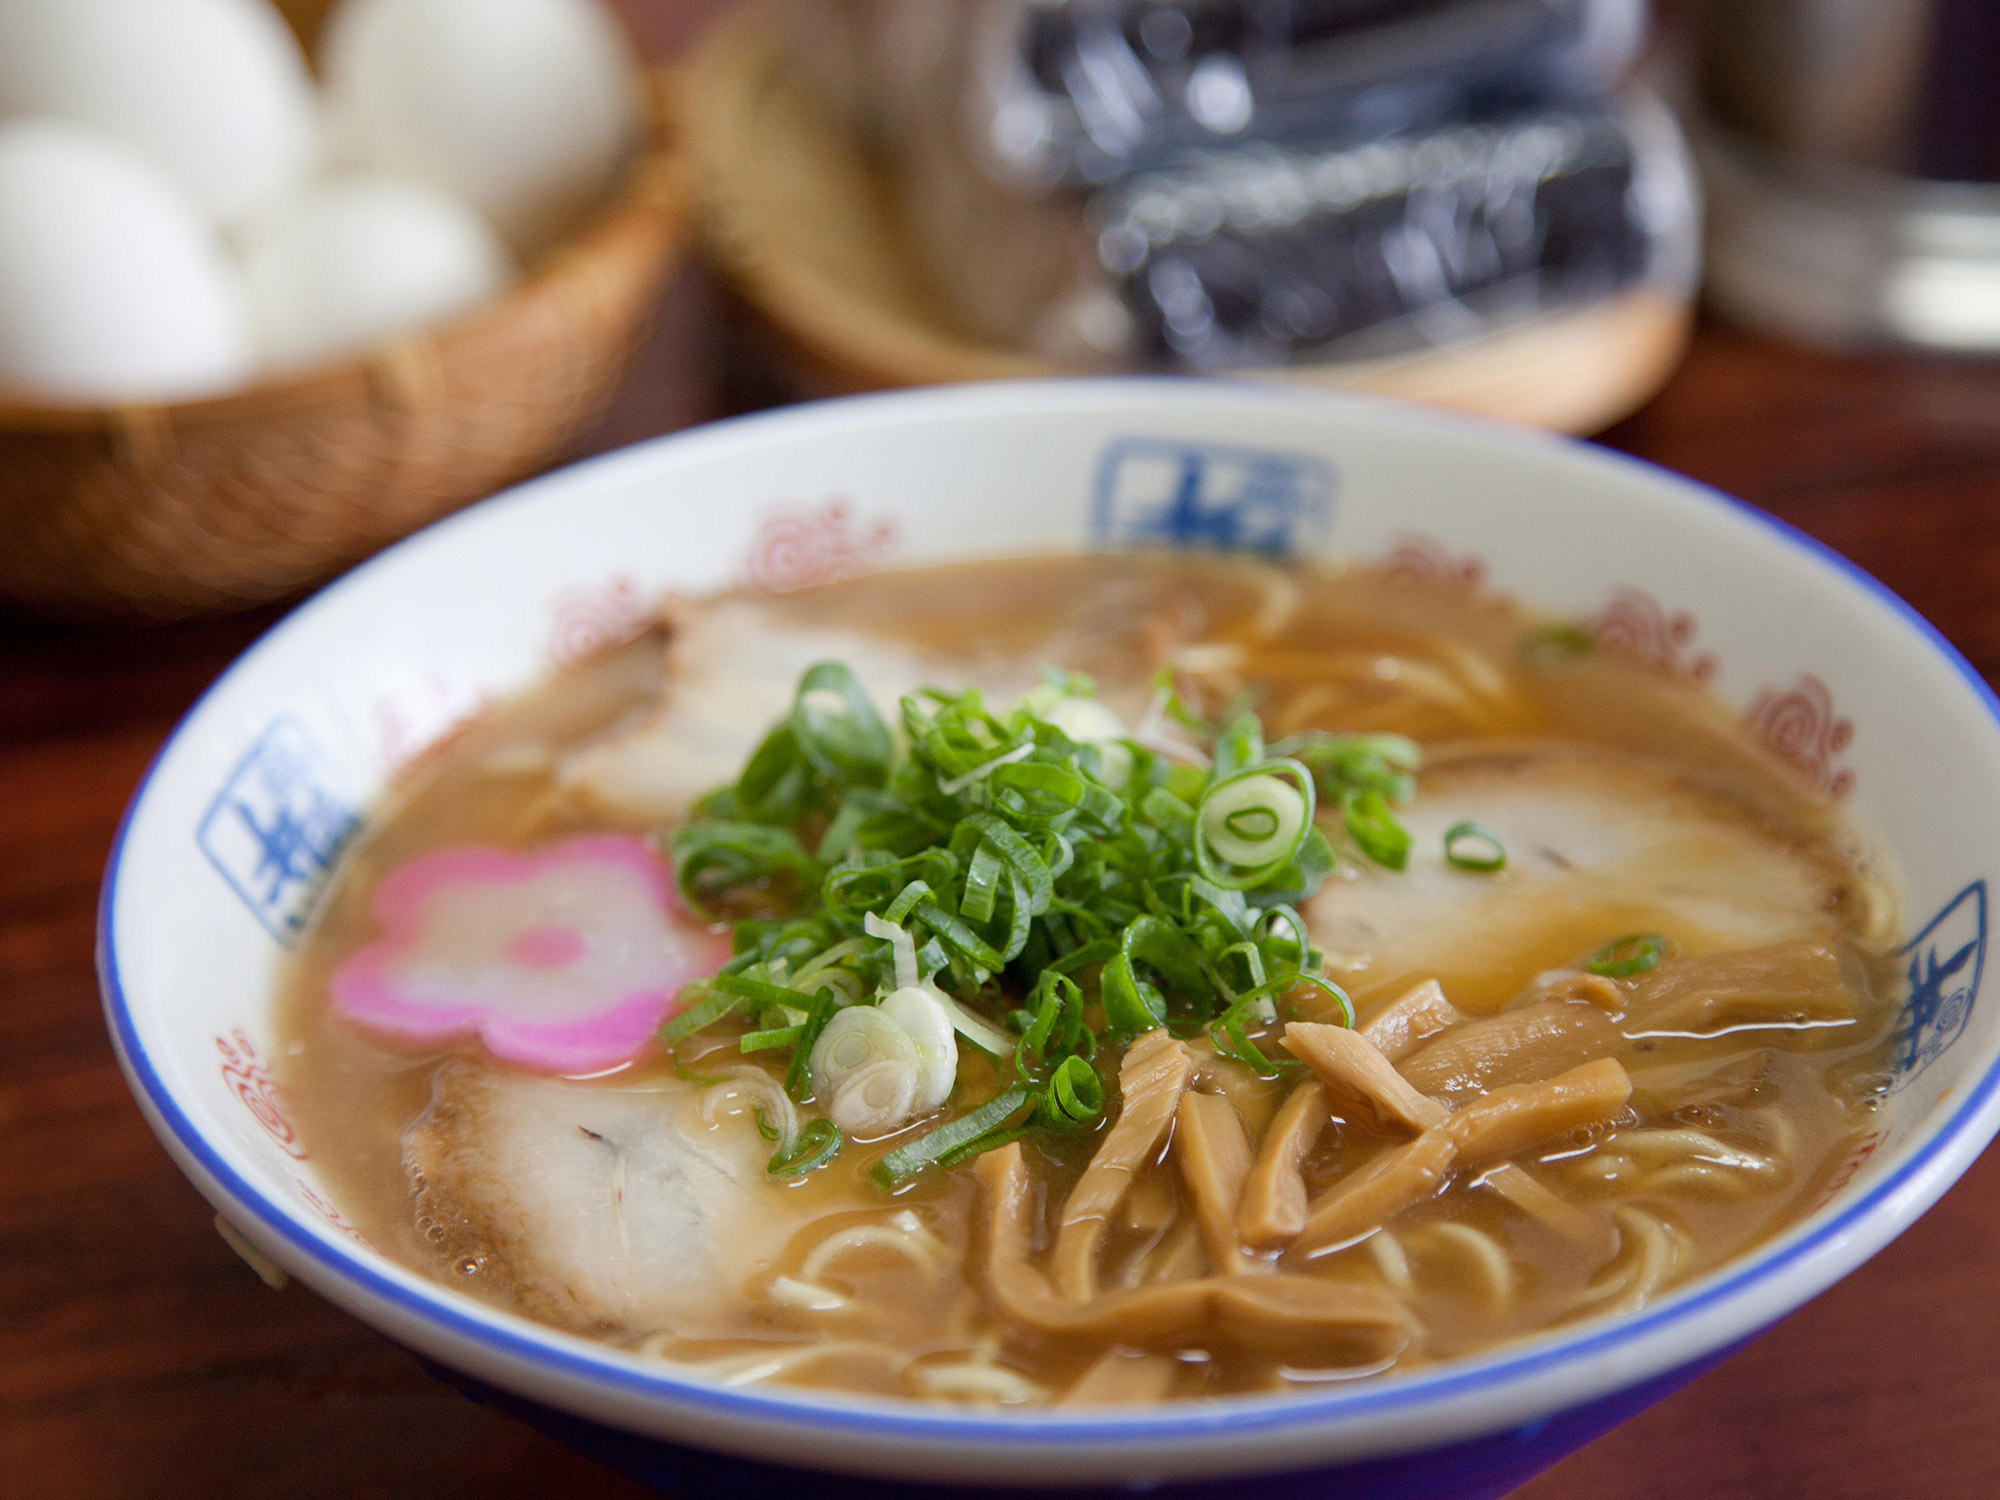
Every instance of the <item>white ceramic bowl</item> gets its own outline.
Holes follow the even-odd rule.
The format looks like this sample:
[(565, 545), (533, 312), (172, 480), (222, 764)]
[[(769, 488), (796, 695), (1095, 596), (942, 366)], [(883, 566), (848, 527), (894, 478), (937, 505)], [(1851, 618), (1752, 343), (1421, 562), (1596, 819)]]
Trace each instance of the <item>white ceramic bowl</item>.
[[(2000, 1009), (1979, 1010), (1988, 871), (2000, 853), (2000, 706), (1958, 655), (1908, 608), (1841, 558), (1757, 512), (1664, 472), (1567, 440), (1365, 401), (1193, 381), (1112, 380), (963, 387), (805, 406), (661, 439), (537, 481), (428, 530), (336, 583), (273, 630), (209, 691), (164, 749), (131, 806), (104, 887), (100, 945), (107, 1014), (130, 1083), (156, 1132), (195, 1185), (259, 1250), (337, 1304), (444, 1366), (551, 1407), (643, 1436), (808, 1468), (936, 1481), (1142, 1484), (1309, 1469), (1462, 1446), (1458, 1481), (1397, 1480), (1407, 1460), (1367, 1465), (1379, 1493), (1495, 1494), (1504, 1477), (1481, 1453), (1525, 1454), (1578, 1409), (1616, 1415), (1788, 1312), (1873, 1254), (1942, 1194), (2000, 1126)], [(703, 1385), (664, 1367), (490, 1309), (378, 1256), (339, 1217), (271, 1079), (270, 979), (338, 844), (402, 761), (469, 713), (624, 630), (665, 589), (703, 590), (746, 578), (779, 589), (882, 564), (1140, 539), (1370, 558), (1467, 587), (1479, 583), (1586, 621), (1667, 671), (1702, 676), (1766, 739), (1877, 833), (1904, 878), (1913, 994), (1897, 1089), (1824, 1205), (1770, 1245), (1629, 1318), (1577, 1328), (1420, 1374), (1310, 1394), (1096, 1415), (1002, 1415)]]

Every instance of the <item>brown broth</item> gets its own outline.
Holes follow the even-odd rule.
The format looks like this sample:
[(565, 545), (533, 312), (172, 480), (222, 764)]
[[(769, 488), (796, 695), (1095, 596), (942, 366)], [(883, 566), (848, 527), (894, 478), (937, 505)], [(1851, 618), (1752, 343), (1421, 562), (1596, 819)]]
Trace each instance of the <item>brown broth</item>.
[[(1812, 1210), (1877, 1098), (1895, 1015), (1894, 977), (1880, 955), (1895, 913), (1858, 842), (1825, 806), (1764, 755), (1705, 691), (1610, 652), (1538, 667), (1519, 648), (1539, 622), (1500, 600), (1367, 573), (1143, 556), (996, 561), (880, 575), (772, 600), (781, 618), (1002, 661), (1024, 654), (1098, 676), (1102, 697), (1133, 716), (1161, 657), (1183, 665), (1187, 693), (1214, 706), (1249, 691), (1274, 736), (1308, 727), (1409, 732), (1435, 754), (1417, 802), (1453, 775), (1454, 757), (1560, 743), (1673, 779), (1827, 878), (1828, 902), (1803, 933), (1837, 945), (1864, 995), (1858, 1018), (1838, 1027), (1763, 1026), (1723, 1040), (1664, 1036), (1621, 1041), (1616, 1052), (1653, 1108), (1645, 1130), (1697, 1132), (1770, 1169), (1718, 1166), (1677, 1136), (1639, 1143), (1702, 1169), (1673, 1180), (1601, 1130), (1516, 1159), (1562, 1195), (1618, 1229), (1616, 1256), (1585, 1254), (1475, 1182), (1460, 1182), (1394, 1218), (1384, 1233), (1311, 1262), (1310, 1274), (1382, 1284), (1406, 1300), (1422, 1330), (1392, 1367), (1410, 1370), (1620, 1307), (1734, 1258)], [(347, 857), (279, 994), (284, 1083), (327, 1193), (377, 1250), (501, 1307), (523, 1307), (517, 1288), (486, 1264), (448, 1265), (417, 1223), (402, 1157), (402, 1133), (426, 1110), (438, 1065), (475, 1047), (416, 1055), (382, 1044), (332, 1016), (327, 976), (375, 933), (366, 899), (381, 874), (414, 855), (467, 840), (525, 849), (582, 830), (649, 828), (566, 791), (555, 771), (561, 751), (645, 714), (659, 696), (665, 631), (657, 628), (492, 712), (402, 776)], [(750, 1277), (755, 1296), (722, 1328), (597, 1328), (600, 1336), (732, 1378), (808, 1344), (845, 1350), (766, 1378), (865, 1393), (1000, 1402), (1058, 1400), (1103, 1351), (1028, 1338), (996, 1316), (973, 1272), (977, 1194), (969, 1167), (930, 1175), (891, 1198), (866, 1177), (896, 1138), (846, 1148), (830, 1167), (781, 1187), (791, 1243)], [(1732, 946), (1685, 914), (1592, 889), (1514, 928), (1506, 954), (1457, 971), (1420, 952), (1339, 972), (1366, 1017), (1414, 980), (1435, 975), (1469, 1016), (1502, 1013), (1542, 971), (1569, 970), (1610, 935), (1660, 929), (1690, 956)], [(1107, 1287), (1204, 1270), (1178, 1175), (1163, 1161), (1142, 1177), (1104, 1250)], [(1173, 1349), (1172, 1396), (1299, 1388), (1368, 1374), (1220, 1344)], [(894, 1226), (907, 1211), (937, 1245), (938, 1273), (864, 1245), (811, 1285), (833, 1288), (846, 1306), (830, 1312), (773, 1299), (775, 1279), (799, 1280), (815, 1245), (857, 1225)], [(1337, 1119), (1308, 1158), (1308, 1184), (1319, 1190), (1408, 1137)], [(1229, 1095), (1254, 1140), (1290, 1087), (1204, 1053), (1204, 1087)], [(1061, 1201), (1096, 1146), (1091, 1136), (1027, 1144), (1046, 1213)], [(700, 1089), (653, 1056), (597, 1086), (654, 1089), (685, 1116)], [(977, 1103), (1000, 1086), (995, 1068), (964, 1048), (954, 1108)], [(680, 1065), (700, 1074), (735, 1046), (727, 1023), (685, 1045)], [(716, 1131), (747, 1130), (747, 1108), (718, 1109)]]

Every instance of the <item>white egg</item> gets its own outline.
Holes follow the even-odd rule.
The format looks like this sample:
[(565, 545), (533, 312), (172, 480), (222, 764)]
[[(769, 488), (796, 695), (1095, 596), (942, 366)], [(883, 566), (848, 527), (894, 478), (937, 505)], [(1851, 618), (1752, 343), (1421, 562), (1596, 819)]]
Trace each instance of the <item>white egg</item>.
[(167, 171), (217, 220), (227, 223), (275, 198), (303, 176), (315, 151), (317, 105), (300, 47), (275, 10), (262, 0), (0, 0), (0, 115), (36, 115), (96, 126), (122, 139)]
[(515, 278), (515, 268), (506, 247), (487, 224), (463, 205), (419, 184), (381, 177), (322, 181), (245, 233), (240, 247), (244, 273), (267, 362), (275, 369), (292, 369), (366, 350), (409, 330), (435, 324), (492, 298)]
[(329, 150), (342, 165), (412, 176), (473, 205), (524, 255), (532, 255), (568, 230), (611, 187), (636, 142), (640, 115), (637, 60), (609, 15), (592, 0), (344, 0), (329, 19), (321, 50)]
[(88, 404), (169, 400), (211, 394), (242, 383), (255, 366), (255, 346), (240, 276), (210, 223), (170, 178), (104, 133), (70, 123), (32, 120), (0, 125), (0, 387), (20, 388), (41, 399)]

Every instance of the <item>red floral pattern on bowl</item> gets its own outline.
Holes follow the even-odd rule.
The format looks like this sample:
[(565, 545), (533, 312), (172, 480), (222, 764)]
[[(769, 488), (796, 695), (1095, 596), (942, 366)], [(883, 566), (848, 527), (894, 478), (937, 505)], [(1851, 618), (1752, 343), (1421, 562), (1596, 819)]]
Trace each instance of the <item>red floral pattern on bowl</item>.
[(1853, 721), (1837, 715), (1831, 690), (1818, 676), (1802, 672), (1789, 689), (1764, 688), (1746, 711), (1745, 722), (1751, 733), (1772, 753), (1798, 770), (1818, 791), (1835, 798), (1847, 797), (1856, 782), (1853, 772), (1836, 764), (1855, 736)]
[(287, 1112), (282, 1091), (253, 1042), (240, 1027), (226, 1036), (216, 1035), (213, 1040), (222, 1059), (220, 1070), (225, 1086), (240, 1101), (253, 1120), (287, 1156), (303, 1162), (308, 1154)]
[(784, 592), (867, 573), (881, 566), (896, 547), (896, 526), (888, 520), (861, 522), (846, 500), (832, 499), (819, 506), (798, 505), (776, 509), (761, 522), (753, 538), (745, 565), (745, 577), (752, 586), (771, 592)]
[(1476, 555), (1455, 556), (1441, 540), (1423, 533), (1400, 533), (1380, 566), (1389, 577), (1416, 584), (1442, 586), (1469, 592), (1480, 589), (1488, 576), (1487, 562)]
[(640, 586), (631, 576), (618, 573), (596, 587), (569, 591), (557, 596), (552, 607), (548, 654), (551, 664), (558, 669), (575, 664), (634, 635), (646, 622), (650, 612)]
[(1696, 617), (1689, 611), (1668, 611), (1651, 592), (1627, 584), (1614, 590), (1609, 601), (1584, 625), (1601, 647), (1618, 650), (1658, 671), (1702, 683), (1710, 683), (1719, 669), (1719, 658), (1712, 652), (1689, 652), (1698, 628)]

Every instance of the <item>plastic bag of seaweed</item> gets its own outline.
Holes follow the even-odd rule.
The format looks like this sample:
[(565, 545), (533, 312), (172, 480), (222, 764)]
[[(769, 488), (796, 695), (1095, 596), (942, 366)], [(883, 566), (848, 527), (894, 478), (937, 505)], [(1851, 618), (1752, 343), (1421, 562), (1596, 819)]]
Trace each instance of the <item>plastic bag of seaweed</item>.
[(967, 125), (990, 170), (1023, 189), (1102, 183), (1201, 149), (1253, 141), (1358, 140), (1507, 112), (1526, 102), (1586, 98), (1610, 90), (1631, 62), (1644, 30), (1645, 0), (1077, 0), (1051, 5), (1008, 0), (985, 10)]
[(1664, 107), (1626, 79), (1644, 34), (1644, 0), (977, 0), (955, 9), (924, 0), (818, 0), (793, 35), (792, 65), (876, 152), (910, 258), (956, 331), (1073, 368), (1250, 369), (1401, 359), (1644, 290), (1667, 327), (1692, 295), (1697, 271), (1698, 201), (1682, 138)]
[(1101, 193), (1089, 206), (1099, 267), (1132, 317), (1121, 355), (1132, 363), (1224, 368), (1396, 355), (1455, 342), (1492, 327), (1609, 296), (1650, 278), (1692, 281), (1692, 247), (1684, 237), (1687, 175), (1670, 124), (1652, 110), (1584, 106), (1457, 123), (1353, 147), (1320, 149), (1260, 145), (1134, 175)]

